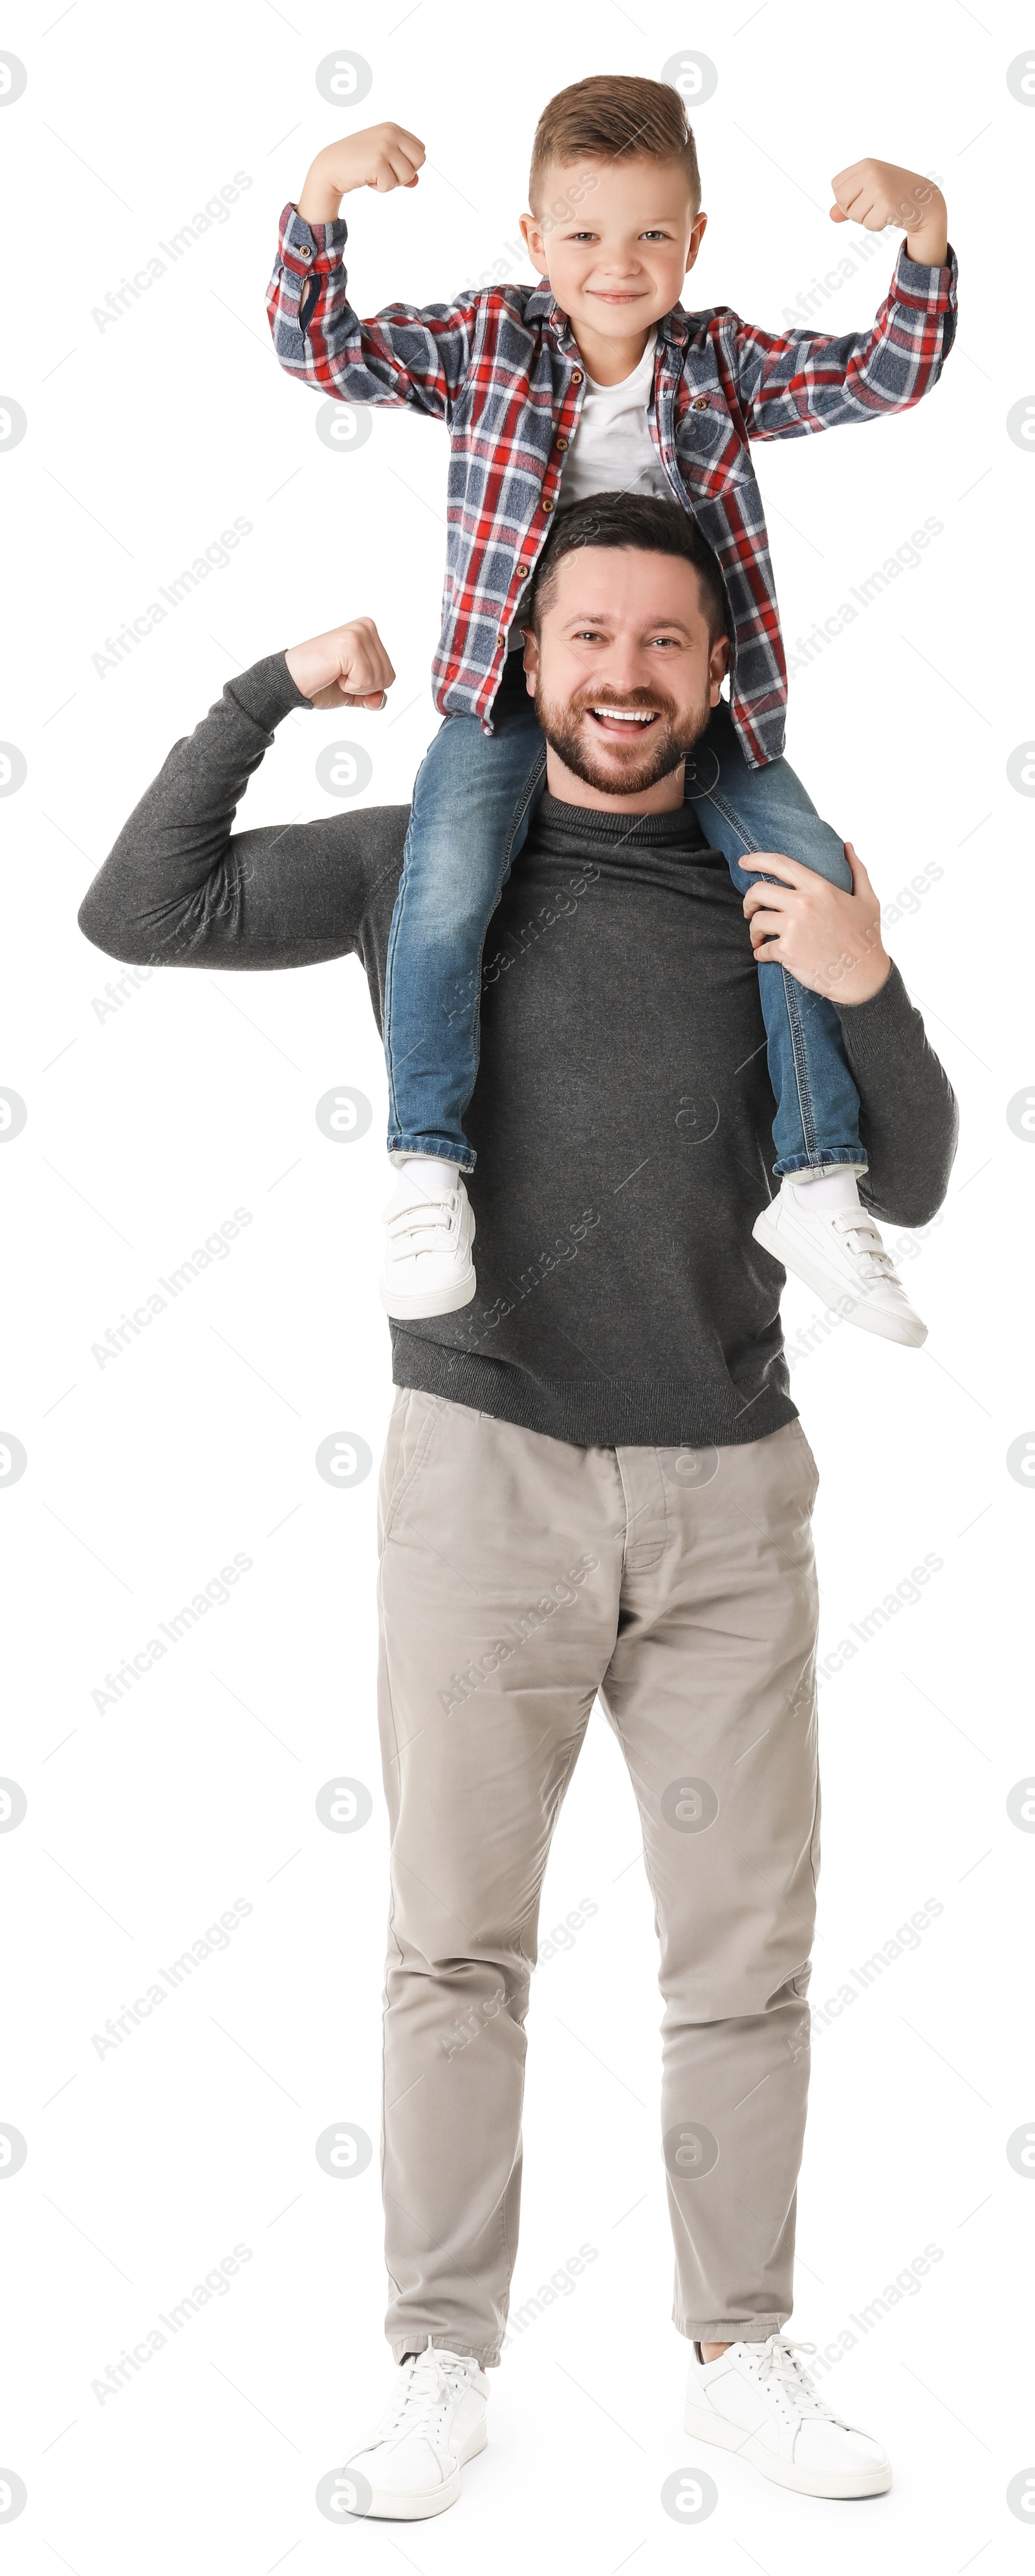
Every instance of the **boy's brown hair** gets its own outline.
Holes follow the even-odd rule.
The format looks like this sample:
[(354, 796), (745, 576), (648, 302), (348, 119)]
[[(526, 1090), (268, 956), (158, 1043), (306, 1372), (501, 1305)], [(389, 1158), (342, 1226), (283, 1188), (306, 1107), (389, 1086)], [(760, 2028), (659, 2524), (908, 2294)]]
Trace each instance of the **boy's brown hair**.
[(696, 212), (700, 206), (700, 179), (695, 143), (682, 96), (670, 85), (637, 76), (599, 75), (577, 82), (555, 95), (542, 111), (534, 138), (529, 185), (529, 206), (535, 214), (554, 213), (538, 203), (548, 167), (556, 162), (567, 166), (579, 161), (616, 161), (621, 157), (641, 157), (682, 163)]

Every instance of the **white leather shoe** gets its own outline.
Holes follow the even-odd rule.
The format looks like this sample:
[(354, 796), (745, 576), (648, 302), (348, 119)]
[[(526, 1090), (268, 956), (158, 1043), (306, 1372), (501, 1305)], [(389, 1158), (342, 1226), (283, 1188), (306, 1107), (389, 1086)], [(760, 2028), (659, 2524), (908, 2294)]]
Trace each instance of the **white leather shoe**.
[(889, 2459), (874, 2439), (835, 2415), (819, 2394), (797, 2355), (815, 2353), (814, 2343), (793, 2343), (776, 2334), (759, 2343), (737, 2341), (710, 2364), (699, 2361), (695, 2345), (690, 2365), (684, 2421), (685, 2429), (699, 2439), (736, 2451), (771, 2480), (805, 2494), (834, 2499), (862, 2498), (887, 2491), (893, 2481)]
[(403, 1170), (383, 1215), (388, 1237), (380, 1286), (380, 1297), (388, 1314), (399, 1321), (447, 1314), (466, 1305), (476, 1294), (476, 1276), (470, 1252), (476, 1225), (462, 1178), (453, 1166), (422, 1158), (417, 1168), (411, 1161)]
[(343, 2474), (355, 2499), (346, 2509), (358, 2515), (403, 2520), (429, 2518), (447, 2509), (459, 2499), (462, 2467), (486, 2447), (488, 2380), (476, 2360), (430, 2344), (425, 2350), (405, 2360), (397, 2374), (398, 2385), (382, 2423), (364, 2447), (350, 2455)]
[(927, 1327), (910, 1304), (874, 1221), (863, 1206), (830, 1208), (817, 1201), (810, 1206), (811, 1184), (796, 1192), (793, 1175), (785, 1175), (777, 1195), (755, 1220), (753, 1236), (773, 1258), (813, 1288), (846, 1321), (875, 1334), (916, 1348), (926, 1339)]

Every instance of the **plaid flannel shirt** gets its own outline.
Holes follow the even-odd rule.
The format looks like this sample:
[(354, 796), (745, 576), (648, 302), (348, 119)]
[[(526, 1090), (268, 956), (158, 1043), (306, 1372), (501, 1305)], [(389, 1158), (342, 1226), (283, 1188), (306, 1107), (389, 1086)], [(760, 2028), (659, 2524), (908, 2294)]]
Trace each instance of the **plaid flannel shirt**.
[[(451, 439), (442, 630), (433, 665), (434, 698), (442, 714), (478, 715), (486, 731), (508, 648), (508, 633), (550, 528), (565, 454), (577, 427), (586, 379), (571, 326), (548, 287), (504, 284), (421, 309), (397, 303), (362, 321), (349, 304), (343, 262), (346, 224), (308, 225), (291, 205), (285, 207), (267, 306), (276, 354), (286, 371), (347, 404), (407, 406), (447, 422)], [(721, 565), (733, 632), (732, 715), (747, 763), (760, 767), (782, 753), (787, 679), (766, 527), (749, 441), (801, 436), (910, 407), (935, 383), (954, 339), (957, 261), (935, 270), (910, 261), (902, 245), (889, 291), (870, 331), (832, 338), (799, 329), (772, 336), (724, 308), (689, 314), (679, 305), (659, 324), (649, 428), (675, 500), (693, 515)]]

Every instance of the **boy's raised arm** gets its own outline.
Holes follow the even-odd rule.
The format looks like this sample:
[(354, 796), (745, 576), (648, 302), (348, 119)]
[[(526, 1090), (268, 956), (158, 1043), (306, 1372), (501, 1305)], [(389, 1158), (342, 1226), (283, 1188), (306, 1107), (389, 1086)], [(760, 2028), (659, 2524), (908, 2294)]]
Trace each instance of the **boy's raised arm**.
[(954, 340), (957, 310), (957, 261), (947, 242), (945, 201), (935, 184), (903, 168), (869, 159), (851, 165), (833, 179), (835, 223), (856, 222), (872, 233), (896, 224), (907, 231), (889, 289), (870, 330), (834, 338), (799, 328), (774, 336), (748, 324), (739, 323), (736, 336), (737, 389), (750, 438), (760, 440), (807, 434), (912, 406), (937, 382)]
[(465, 378), (470, 358), (475, 300), (419, 308), (397, 303), (362, 321), (349, 302), (342, 256), (347, 234), (338, 212), (343, 195), (363, 187), (384, 195), (399, 187), (415, 187), (425, 155), (422, 143), (405, 129), (387, 122), (327, 146), (312, 164), (298, 202), (282, 211), (277, 257), (265, 300), (276, 353), (286, 371), (328, 394), (359, 405), (407, 406), (445, 418)]

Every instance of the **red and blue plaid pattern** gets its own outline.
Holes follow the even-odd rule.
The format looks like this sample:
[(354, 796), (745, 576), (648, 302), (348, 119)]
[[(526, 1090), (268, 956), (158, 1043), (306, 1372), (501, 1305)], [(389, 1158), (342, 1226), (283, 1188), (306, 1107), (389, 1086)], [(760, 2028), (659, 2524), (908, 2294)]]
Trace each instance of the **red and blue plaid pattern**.
[[(478, 715), (486, 728), (506, 657), (508, 633), (551, 525), (565, 453), (577, 426), (585, 379), (571, 325), (547, 286), (501, 285), (424, 308), (394, 304), (361, 321), (346, 297), (345, 223), (310, 226), (286, 206), (267, 303), (276, 354), (287, 372), (350, 404), (404, 406), (446, 421), (451, 436), (442, 630), (433, 666), (435, 700), (442, 714)], [(693, 514), (722, 569), (733, 631), (732, 715), (748, 765), (762, 766), (782, 752), (787, 681), (768, 539), (749, 441), (802, 436), (910, 407), (935, 384), (953, 341), (956, 316), (956, 261), (933, 270), (910, 262), (902, 246), (888, 293), (869, 332), (830, 338), (801, 329), (771, 336), (724, 307), (693, 314), (678, 306), (659, 324), (650, 428), (676, 502)]]

